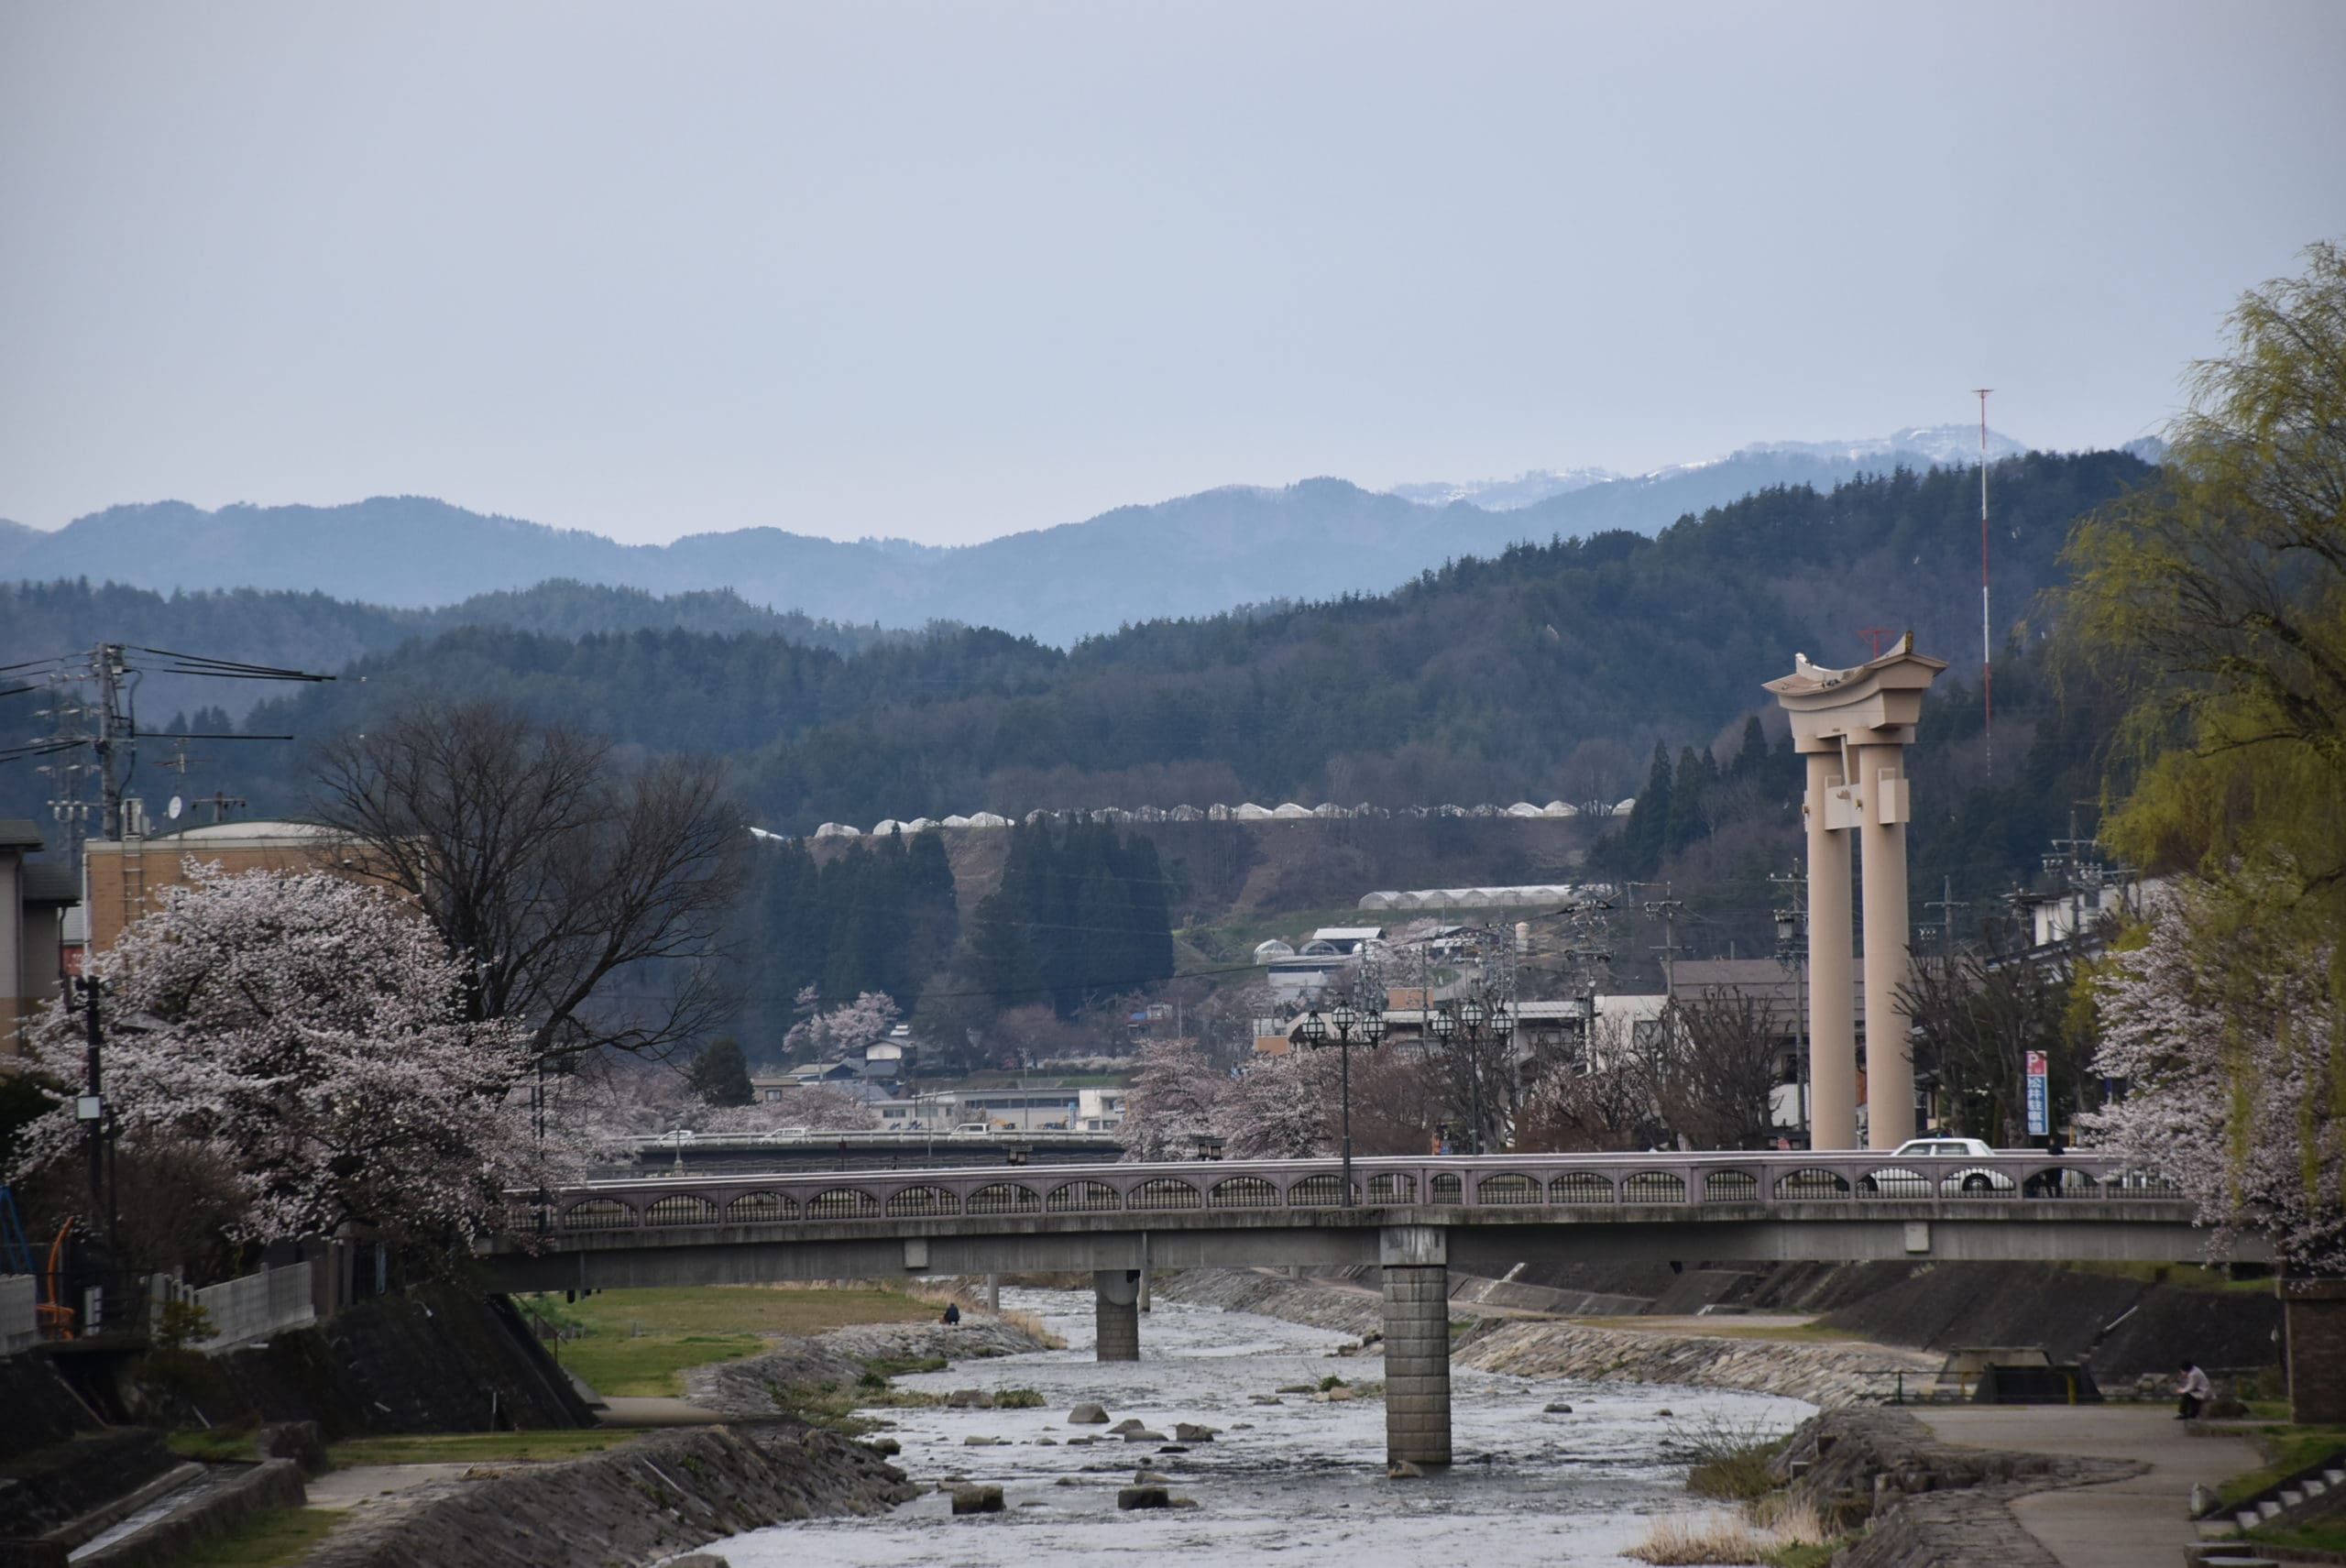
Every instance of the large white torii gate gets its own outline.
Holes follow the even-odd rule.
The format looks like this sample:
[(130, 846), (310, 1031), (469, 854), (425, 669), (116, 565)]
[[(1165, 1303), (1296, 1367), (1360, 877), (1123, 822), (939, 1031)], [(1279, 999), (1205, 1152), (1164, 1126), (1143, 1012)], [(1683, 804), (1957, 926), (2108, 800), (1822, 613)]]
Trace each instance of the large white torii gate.
[(1806, 761), (1805, 820), (1808, 860), (1808, 926), (1812, 1148), (1856, 1148), (1856, 1055), (1852, 954), (1851, 856), (1854, 841), (1861, 839), (1869, 1146), (1892, 1148), (1914, 1135), (1914, 1099), (1908, 1010), (1899, 993), (1911, 970), (1906, 831), (1913, 812), (1902, 752), (1913, 739), (1924, 692), (1947, 663), (1913, 652), (1910, 630), (1893, 650), (1853, 669), (1826, 669), (1796, 653), (1794, 673), (1765, 684), (1789, 715), (1795, 748)]

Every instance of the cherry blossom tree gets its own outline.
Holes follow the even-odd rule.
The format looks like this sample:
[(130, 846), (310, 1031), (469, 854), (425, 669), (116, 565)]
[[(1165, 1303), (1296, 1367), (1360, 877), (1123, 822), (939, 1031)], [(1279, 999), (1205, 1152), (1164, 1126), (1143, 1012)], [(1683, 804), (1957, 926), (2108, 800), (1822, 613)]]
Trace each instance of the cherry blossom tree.
[[(373, 1226), (400, 1238), (441, 1245), (479, 1234), (501, 1218), (504, 1191), (565, 1179), (576, 1166), (568, 1145), (534, 1139), (521, 1080), (531, 1058), (525, 1026), (465, 1017), (463, 965), (447, 955), (432, 928), (392, 895), (323, 872), (229, 873), (191, 862), (189, 884), (162, 890), (160, 905), (90, 963), (104, 990), (105, 1098), (124, 1136), (210, 1155), (230, 1175), (243, 1208), (230, 1231), (245, 1243), (327, 1234), (347, 1223)], [(32, 1031), (32, 1069), (60, 1084), (80, 1080), (83, 1020), (59, 1003)], [(16, 1173), (21, 1177), (74, 1155), (82, 1136), (69, 1100), (24, 1128)]]
[(591, 1147), (622, 1145), (627, 1139), (685, 1129), (706, 1136), (747, 1136), (796, 1126), (817, 1130), (859, 1130), (879, 1125), (880, 1116), (862, 1102), (831, 1088), (810, 1086), (770, 1091), (747, 1105), (712, 1106), (700, 1097), (688, 1076), (670, 1065), (621, 1058), (581, 1086), (582, 1109), (572, 1135)]
[[(864, 992), (853, 1002), (827, 1012), (818, 1012), (793, 1026), (784, 1038), (785, 1049), (794, 1057), (816, 1061), (836, 1057), (842, 1052), (886, 1037), (899, 1020), (900, 1013), (894, 1001), (882, 992)], [(798, 1000), (803, 1006), (817, 1002), (815, 988), (809, 987), (800, 992)]]
[(1259, 1055), (1223, 1090), (1214, 1114), (1229, 1158), (1298, 1158), (1327, 1155), (1334, 1149), (1332, 1124), (1337, 1116), (1338, 1067), (1334, 1050), (1314, 1050), (1299, 1046), (1283, 1054)]
[(1118, 1135), (1130, 1160), (1153, 1161), (1189, 1157), (1197, 1136), (1220, 1135), (1217, 1110), (1229, 1081), (1215, 1070), (1194, 1042), (1186, 1039), (1154, 1040), (1142, 1047)]
[(2346, 1273), (2346, 1124), (2335, 1113), (2346, 1090), (2339, 1011), (2328, 977), (2333, 956), (2327, 948), (2309, 950), (2292, 925), (2262, 916), (2273, 888), (2238, 890), (2198, 883), (2154, 901), (2141, 945), (2108, 958), (2093, 984), (2101, 1036), (2093, 1071), (2125, 1082), (2124, 1095), (2079, 1123), (2118, 1151), (2171, 1177), (2216, 1228), (2218, 1244), (2243, 1229), (2265, 1233), (2294, 1273)]

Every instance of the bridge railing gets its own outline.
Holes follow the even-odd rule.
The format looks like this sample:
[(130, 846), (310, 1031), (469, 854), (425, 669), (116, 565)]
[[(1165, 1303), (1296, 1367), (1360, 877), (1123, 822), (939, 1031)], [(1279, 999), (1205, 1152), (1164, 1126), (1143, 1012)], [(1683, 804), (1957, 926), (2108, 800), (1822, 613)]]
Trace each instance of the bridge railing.
[[(1332, 1159), (753, 1174), (616, 1179), (561, 1190), (543, 1205), (517, 1197), (509, 1222), (514, 1230), (560, 1233), (1064, 1214), (1149, 1216), (1202, 1211), (1330, 1210), (1343, 1204), (1341, 1167)], [(2080, 1201), (2176, 1200), (2185, 1195), (2165, 1177), (2104, 1155), (2006, 1150), (1981, 1158), (1897, 1158), (1864, 1151), (1747, 1153), (1692, 1153), (1361, 1159), (1354, 1164), (1355, 1202), (1369, 1208), (1732, 1208), (1844, 1202), (2034, 1204)]]

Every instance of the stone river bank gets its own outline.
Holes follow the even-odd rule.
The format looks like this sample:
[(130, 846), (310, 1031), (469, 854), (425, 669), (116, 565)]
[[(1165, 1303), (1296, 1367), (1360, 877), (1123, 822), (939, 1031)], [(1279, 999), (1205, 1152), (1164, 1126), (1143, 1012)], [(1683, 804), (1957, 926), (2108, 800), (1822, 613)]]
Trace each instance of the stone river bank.
[[(1454, 1316), (1472, 1322), (1453, 1347), (1454, 1364), (1518, 1376), (1708, 1387), (1796, 1398), (1824, 1409), (1886, 1398), (1903, 1372), (1912, 1388), (1915, 1376), (1934, 1375), (1945, 1358), (1937, 1354), (1860, 1342), (1814, 1343), (1628, 1327), (1596, 1327), (1576, 1322), (1498, 1316), (1482, 1306), (1454, 1302)], [(1171, 1299), (1264, 1314), (1365, 1337), (1382, 1333), (1382, 1299), (1363, 1286), (1242, 1270), (1198, 1270), (1160, 1277), (1154, 1288)]]
[(1038, 1337), (1011, 1322), (972, 1312), (952, 1326), (940, 1322), (853, 1325), (814, 1336), (777, 1338), (773, 1348), (751, 1357), (690, 1368), (685, 1375), (686, 1402), (697, 1409), (734, 1417), (772, 1417), (778, 1409), (773, 1394), (776, 1388), (855, 1386), (872, 1361), (913, 1362), (935, 1358), (951, 1361), (991, 1358), (1046, 1349)]
[(559, 1464), (502, 1466), (485, 1464), (462, 1479), (432, 1483), (384, 1501), (335, 1533), (301, 1561), (304, 1568), (570, 1568), (576, 1564), (644, 1564), (744, 1530), (817, 1517), (880, 1514), (920, 1493), (903, 1474), (868, 1448), (831, 1432), (788, 1421), (772, 1420), (752, 1426), (705, 1428), (651, 1434), (607, 1453)]

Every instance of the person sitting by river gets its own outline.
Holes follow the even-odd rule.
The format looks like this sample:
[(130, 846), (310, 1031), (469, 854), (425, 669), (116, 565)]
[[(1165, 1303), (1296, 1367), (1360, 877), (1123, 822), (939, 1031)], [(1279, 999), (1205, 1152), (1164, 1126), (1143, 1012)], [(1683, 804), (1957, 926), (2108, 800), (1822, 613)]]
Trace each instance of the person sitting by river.
[(2193, 1363), (2187, 1360), (2182, 1365), (2180, 1381), (2178, 1387), (2178, 1411), (2176, 1419), (2187, 1420), (2197, 1419), (2205, 1402), (2212, 1397), (2212, 1387), (2205, 1373)]
[(949, 1302), (943, 1315), (943, 1322), (947, 1325), (957, 1325), (960, 1321), (961, 1315), (959, 1304)]

